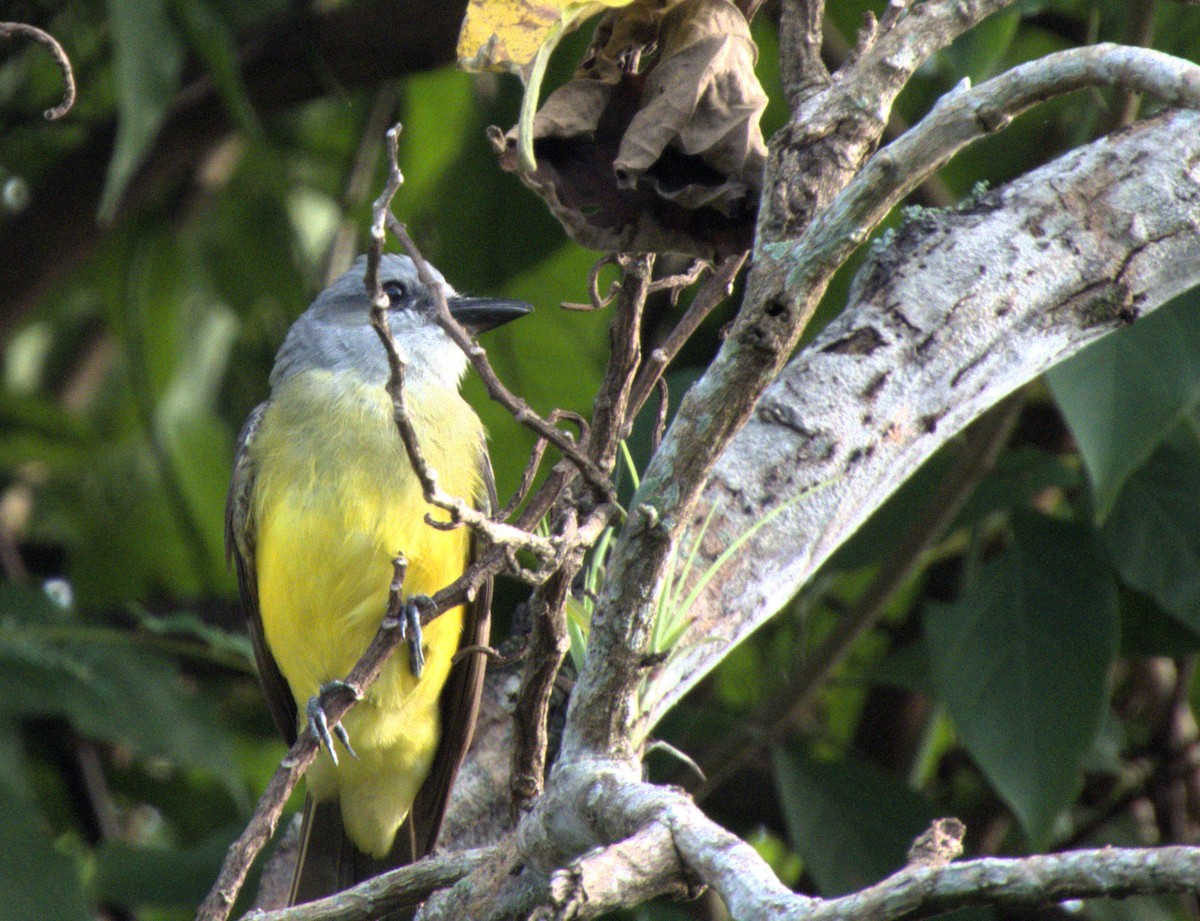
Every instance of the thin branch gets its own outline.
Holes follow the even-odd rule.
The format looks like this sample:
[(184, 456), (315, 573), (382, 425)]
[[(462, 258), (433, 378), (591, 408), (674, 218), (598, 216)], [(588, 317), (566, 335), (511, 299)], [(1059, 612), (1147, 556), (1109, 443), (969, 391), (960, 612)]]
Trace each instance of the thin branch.
[[(1126, 19), (1121, 43), (1129, 46), (1150, 47), (1153, 40), (1156, 0), (1130, 0), (1126, 5)], [(1103, 123), (1102, 133), (1108, 133), (1131, 124), (1136, 120), (1141, 101), (1141, 94), (1130, 88), (1122, 86), (1117, 89), (1112, 107)]]
[[(673, 659), (655, 679), (655, 695), (641, 695), (640, 705), (651, 709), (651, 725), (737, 643), (778, 610), (881, 501), (953, 434), (1033, 376), (1112, 329), (1127, 324), (1197, 283), (1199, 241), (1194, 216), (1187, 170), (1196, 155), (1197, 114), (1170, 111), (1117, 137), (1089, 144), (983, 198), (973, 208), (925, 215), (873, 249), (844, 313), (792, 362), (758, 401), (750, 422), (719, 459), (691, 520), (700, 521), (718, 504), (711, 526), (727, 534), (741, 534), (786, 497), (826, 484), (761, 528), (739, 554), (739, 563), (713, 578), (691, 611), (696, 619)], [(698, 387), (710, 414), (715, 404), (701, 378), (684, 399), (658, 456), (671, 449)], [(702, 548), (695, 565), (701, 572), (714, 558)], [(689, 452), (671, 468), (687, 472), (694, 460)]]
[(809, 921), (845, 921), (865, 917), (888, 921), (899, 918), (916, 919), (930, 917), (962, 907), (986, 905), (1011, 908), (1044, 906), (1072, 899), (1110, 898), (1200, 891), (1200, 847), (1175, 846), (1158, 848), (1107, 848), (1021, 858), (988, 858), (952, 863), (942, 867), (905, 869), (869, 889), (826, 902), (815, 911), (794, 915)]
[(696, 283), (705, 272), (712, 270), (713, 266), (708, 260), (695, 259), (686, 272), (652, 279), (648, 287), (648, 294), (653, 294), (666, 290), (671, 292), (670, 298), (672, 306), (677, 305), (681, 292)]
[(246, 918), (255, 921), (360, 921), (414, 906), (433, 892), (451, 885), (476, 870), (495, 860), (496, 848), (479, 848), (445, 855), (429, 856), (419, 861), (372, 878), (348, 890), (308, 903), (274, 911), (253, 913)]
[(651, 290), (654, 254), (625, 258), (619, 297), (610, 328), (610, 355), (605, 374), (594, 402), (592, 422), (586, 445), (589, 455), (609, 479), (615, 465), (620, 440), (626, 436), (632, 423), (631, 400), (634, 378), (641, 361), (641, 329), (646, 300)]
[(1200, 66), (1155, 51), (1103, 44), (1059, 52), (1020, 66), (975, 87), (963, 85), (940, 99), (923, 121), (874, 156), (812, 226), (803, 250), (803, 265), (793, 265), (790, 271), (797, 284), (816, 269), (824, 275), (829, 264), (840, 264), (903, 198), (971, 142), (1004, 129), (1014, 117), (1039, 102), (1084, 88), (1101, 85), (1126, 86), (1151, 94), (1171, 105), (1200, 109)]
[(827, 900), (791, 893), (750, 846), (709, 819), (692, 801), (674, 790), (624, 782), (605, 791), (606, 799), (625, 820), (642, 830), (660, 822), (670, 829), (675, 852), (688, 873), (717, 890), (732, 917), (793, 919), (797, 921), (836, 921), (920, 919), (967, 906), (1039, 906), (1073, 899), (1200, 891), (1200, 847), (1108, 848), (1020, 858), (990, 858), (959, 862), (916, 862), (871, 887), (843, 897)]
[[(569, 649), (565, 607), (575, 576), (582, 566), (586, 548), (591, 546), (614, 515), (615, 507), (603, 507), (604, 515), (588, 510), (592, 497), (576, 494), (556, 520), (564, 544), (578, 549), (561, 557), (561, 569), (533, 594), (529, 604), (534, 615), (530, 643), (531, 654), (524, 673), (515, 711), (512, 792), (514, 814), (542, 792), (548, 746), (547, 718), (556, 676)], [(616, 462), (620, 442), (631, 426), (630, 398), (641, 355), (642, 318), (651, 283), (654, 255), (618, 257), (624, 269), (610, 328), (610, 357), (595, 400), (591, 425), (583, 445), (589, 459), (609, 482)]]
[(326, 287), (349, 268), (358, 249), (359, 222), (349, 218), (349, 213), (367, 200), (373, 182), (380, 153), (378, 137), (386, 134), (398, 94), (398, 85), (390, 82), (375, 93), (361, 133), (359, 145), (352, 161), (339, 204), (342, 217), (325, 252), (323, 283)]
[(62, 75), (64, 86), (62, 99), (57, 105), (44, 111), (44, 118), (52, 121), (63, 117), (73, 106), (76, 96), (76, 87), (71, 63), (68, 56), (62, 46), (53, 36), (41, 29), (28, 24), (15, 22), (0, 22), (0, 39), (10, 38), (15, 35), (27, 38), (41, 45), (50, 51)]
[(670, 363), (707, 317), (731, 293), (733, 284), (748, 255), (744, 254), (724, 258), (690, 304), (687, 310), (663, 343), (652, 350), (635, 380), (630, 400), (630, 417), (635, 417), (640, 411), (653, 388)]
[(657, 413), (650, 440), (650, 449), (651, 455), (657, 452), (665, 433), (669, 407), (669, 388), (665, 378), (659, 377), (656, 383), (656, 387), (659, 397)]
[[(510, 518), (525, 499), (535, 479), (547, 446), (547, 441), (539, 436), (535, 443), (517, 489), (504, 508), (493, 516), (496, 521), (506, 521)], [(566, 410), (556, 408), (550, 413), (548, 420), (555, 425), (562, 421), (568, 421), (578, 425), (581, 440), (587, 440), (588, 423), (579, 414)]]
[(565, 302), (561, 306), (567, 310), (579, 312), (589, 312), (603, 309), (609, 305), (619, 290), (619, 283), (614, 281), (611, 285), (607, 294), (602, 296), (599, 290), (599, 273), (605, 266), (617, 264), (618, 258), (615, 254), (606, 254), (594, 263), (589, 271), (588, 283), (589, 299), (589, 304), (582, 304)]
[(544, 438), (538, 437), (535, 443), (522, 474), (518, 487), (504, 507), (495, 514), (496, 521), (506, 521), (514, 514), (526, 497), (536, 477), (548, 443)]

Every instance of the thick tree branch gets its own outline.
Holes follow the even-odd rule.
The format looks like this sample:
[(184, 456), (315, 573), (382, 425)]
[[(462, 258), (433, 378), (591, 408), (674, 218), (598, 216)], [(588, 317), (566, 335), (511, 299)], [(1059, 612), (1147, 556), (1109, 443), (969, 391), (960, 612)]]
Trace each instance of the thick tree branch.
[(704, 570), (721, 550), (781, 503), (821, 483), (755, 533), (732, 564), (714, 577), (692, 610), (696, 619), (681, 643), (685, 649), (653, 678), (658, 692), (645, 699), (655, 721), (739, 641), (785, 603), (839, 544), (942, 443), (1008, 393), (1083, 346), (1200, 283), (1200, 115), (1175, 111), (1069, 154), (955, 212), (927, 213), (904, 227), (878, 248), (858, 278), (849, 306), (783, 373), (759, 403), (752, 419), (719, 461), (692, 522), (699, 523), (716, 507), (695, 568)]

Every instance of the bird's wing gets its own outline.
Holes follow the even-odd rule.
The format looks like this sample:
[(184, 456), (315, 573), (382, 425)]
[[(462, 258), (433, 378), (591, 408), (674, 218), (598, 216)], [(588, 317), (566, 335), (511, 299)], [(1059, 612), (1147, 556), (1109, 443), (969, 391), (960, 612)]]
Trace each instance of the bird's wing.
[[(441, 736), (434, 762), (427, 779), (418, 792), (405, 827), (398, 834), (397, 848), (408, 845), (408, 863), (423, 858), (435, 846), (455, 778), (471, 744), (481, 697), (486, 661), (485, 655), (475, 652), (463, 656), (452, 670), (440, 697), (441, 719)], [(489, 641), (493, 581), (489, 578), (479, 589), (473, 602), (466, 607), (460, 649), (472, 646), (486, 646)], [(498, 505), (494, 477), (485, 449), (481, 449), (480, 461), (484, 491), (481, 510), (490, 515)], [(471, 563), (482, 553), (482, 538), (473, 535)]]
[(252, 494), (255, 472), (249, 448), (257, 432), (268, 403), (263, 402), (252, 411), (238, 436), (231, 483), (226, 505), (225, 526), (225, 545), (227, 562), (235, 566), (242, 605), (246, 616), (262, 687), (274, 722), (289, 746), (297, 738), (297, 714), (293, 696), (266, 644), (259, 607), (255, 562), (256, 525), (253, 513)]

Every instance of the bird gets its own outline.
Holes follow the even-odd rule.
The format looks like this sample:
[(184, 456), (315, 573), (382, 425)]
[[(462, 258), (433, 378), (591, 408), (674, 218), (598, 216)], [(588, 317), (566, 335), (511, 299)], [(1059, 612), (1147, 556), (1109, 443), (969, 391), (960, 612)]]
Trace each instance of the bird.
[[(290, 746), (302, 731), (314, 731), (323, 744), (306, 777), (307, 796), (290, 904), (304, 903), (423, 857), (434, 848), (453, 780), (470, 744), (483, 680), (483, 656), (473, 653), (453, 662), (458, 649), (487, 643), (492, 583), (485, 584), (470, 603), (443, 612), (420, 630), (419, 604), (460, 576), (478, 553), (478, 541), (465, 528), (435, 529), (425, 518), (447, 520), (446, 513), (429, 505), (396, 427), (385, 347), (369, 322), (370, 296), (365, 286), (365, 255), (320, 293), (289, 329), (269, 374), (270, 396), (250, 413), (237, 441), (225, 519), (226, 555), (236, 574), (264, 694), (276, 726)], [(386, 318), (405, 364), (405, 399), (420, 447), (442, 490), (487, 513), (495, 507), (495, 486), (482, 422), (458, 391), (469, 359), (435, 320), (436, 286), (459, 323), (473, 336), (528, 314), (533, 308), (520, 300), (461, 297), (431, 265), (432, 286), (424, 284), (411, 257), (388, 253), (380, 259), (379, 282), (387, 301)], [(318, 695), (347, 676), (379, 628), (387, 607), (394, 560), (401, 553), (408, 562), (403, 588), (409, 656), (399, 649), (336, 730), (346, 752), (339, 758), (325, 724)]]

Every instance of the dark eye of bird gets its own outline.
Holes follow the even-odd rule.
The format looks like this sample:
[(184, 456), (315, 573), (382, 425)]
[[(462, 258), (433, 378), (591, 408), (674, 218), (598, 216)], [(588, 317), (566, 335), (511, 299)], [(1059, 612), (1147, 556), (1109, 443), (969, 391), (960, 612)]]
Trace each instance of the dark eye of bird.
[(397, 307), (403, 302), (406, 296), (407, 292), (405, 285), (398, 281), (388, 281), (383, 286), (383, 292), (388, 296), (389, 302), (392, 307)]

